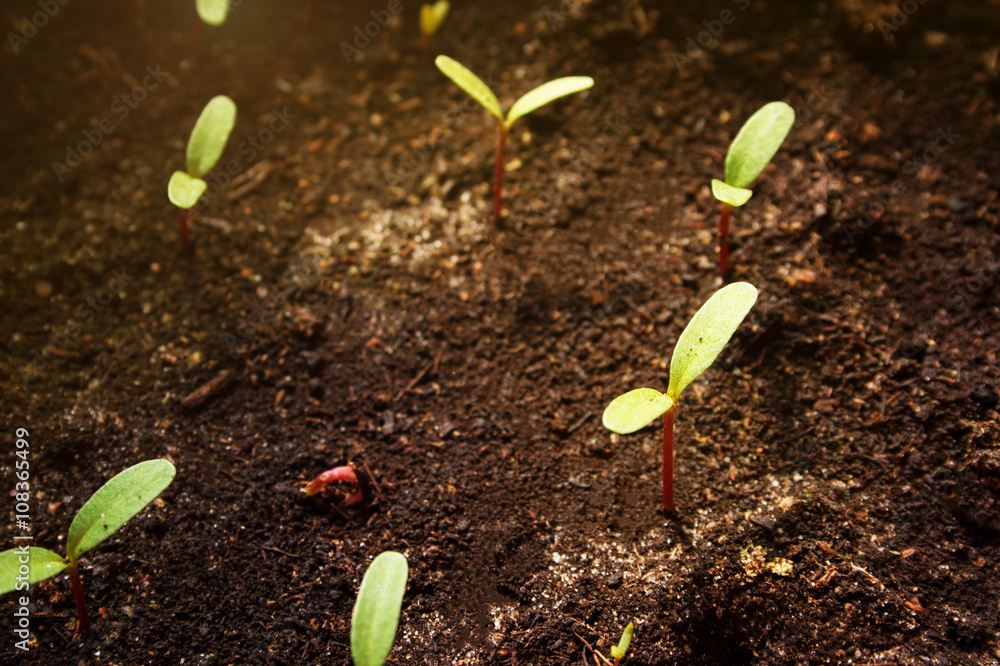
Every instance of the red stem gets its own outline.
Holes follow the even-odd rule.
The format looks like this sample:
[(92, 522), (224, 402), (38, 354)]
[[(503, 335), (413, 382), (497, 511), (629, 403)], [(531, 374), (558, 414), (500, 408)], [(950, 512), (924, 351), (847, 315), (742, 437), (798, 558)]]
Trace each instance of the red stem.
[(721, 209), (718, 232), (719, 236), (719, 269), (720, 275), (724, 276), (729, 270), (730, 266), (729, 257), (729, 237), (730, 217), (732, 208), (729, 204), (721, 203)]
[(187, 246), (189, 243), (189, 238), (188, 231), (190, 219), (189, 210), (181, 208), (178, 208), (179, 214), (179, 233), (180, 241), (183, 246)]
[(75, 563), (68, 565), (67, 570), (69, 575), (77, 609), (78, 617), (77, 633), (85, 629), (89, 626), (89, 616), (83, 587), (80, 575)]
[(309, 483), (305, 490), (305, 495), (310, 496), (319, 493), (330, 483), (340, 481), (345, 481), (354, 485), (356, 489), (354, 493), (344, 500), (344, 506), (351, 506), (360, 503), (364, 498), (356, 473), (351, 466), (341, 466), (322, 473)]
[(664, 415), (663, 420), (663, 490), (662, 503), (664, 511), (668, 513), (674, 513), (673, 470), (673, 426), (675, 407), (671, 407)]
[(501, 121), (499, 132), (497, 157), (495, 171), (493, 195), (493, 211), (495, 218), (499, 218), (501, 214), (502, 200), (502, 190), (504, 163), (504, 156), (508, 133), (508, 129)]

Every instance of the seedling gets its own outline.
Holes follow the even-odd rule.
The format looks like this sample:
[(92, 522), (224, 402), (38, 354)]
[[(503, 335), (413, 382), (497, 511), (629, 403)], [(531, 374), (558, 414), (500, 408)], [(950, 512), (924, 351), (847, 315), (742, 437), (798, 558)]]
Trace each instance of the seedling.
[(719, 227), (719, 275), (725, 275), (729, 269), (729, 222), (732, 208), (744, 205), (753, 194), (748, 188), (772, 159), (788, 134), (794, 122), (795, 112), (788, 104), (779, 101), (766, 104), (748, 119), (731, 144), (725, 160), (725, 182), (713, 178), (711, 183), (713, 196), (721, 203)]
[(32, 584), (45, 580), (66, 569), (70, 579), (78, 613), (77, 633), (89, 626), (89, 617), (78, 564), (83, 555), (113, 534), (151, 502), (173, 481), (176, 469), (169, 461), (157, 459), (138, 463), (110, 479), (84, 504), (71, 523), (66, 544), (67, 557), (63, 558), (58, 554), (45, 548), (23, 546), (0, 553), (0, 595), (13, 591), (27, 591)]
[(168, 198), (178, 208), (179, 216), (180, 242), (185, 246), (189, 244), (188, 230), (192, 217), (190, 210), (196, 203), (207, 188), (207, 183), (201, 178), (217, 164), (235, 123), (236, 105), (231, 99), (223, 95), (214, 98), (208, 102), (198, 119), (188, 142), (186, 156), (186, 172), (178, 171), (174, 172), (168, 184)]
[(350, 506), (358, 504), (364, 500), (364, 488), (358, 476), (354, 464), (337, 467), (322, 473), (306, 486), (304, 492), (308, 497), (322, 492), (328, 484), (336, 482), (347, 482), (353, 485), (355, 491), (340, 502), (345, 506)]
[(611, 656), (615, 659), (614, 666), (619, 666), (620, 661), (625, 655), (630, 644), (634, 628), (632, 623), (629, 623), (625, 628), (622, 636), (618, 645), (611, 647)]
[(193, 39), (193, 51), (197, 54), (201, 53), (203, 39), (204, 25), (221, 26), (225, 21), (228, 15), (230, 4), (234, 0), (196, 0), (196, 7), (197, 13), (201, 21), (195, 23)]
[(222, 25), (226, 20), (231, 0), (196, 0), (196, 7), (199, 17), (207, 24), (214, 26)]
[(711, 365), (735, 332), (757, 299), (758, 290), (748, 283), (738, 282), (724, 287), (714, 294), (697, 312), (679, 337), (671, 360), (668, 389), (665, 395), (652, 388), (635, 389), (617, 397), (608, 406), (603, 415), (603, 423), (606, 428), (619, 434), (627, 434), (638, 431), (663, 414), (663, 488), (662, 505), (665, 512), (674, 512), (673, 483), (673, 422), (677, 401), (682, 391)]
[(429, 48), (432, 37), (437, 31), (449, 12), (450, 6), (448, 0), (438, 0), (432, 5), (427, 4), (422, 5), (419, 18), (421, 37), (420, 45), (422, 50), (426, 53)]
[(396, 632), (408, 575), (408, 565), (405, 556), (395, 551), (386, 551), (377, 556), (372, 562), (363, 578), (353, 612), (350, 637), (351, 650), (354, 666), (382, 666), (392, 648)]
[(501, 215), (504, 153), (510, 127), (516, 120), (541, 107), (561, 97), (591, 88), (595, 82), (591, 77), (577, 76), (560, 78), (543, 84), (530, 91), (515, 102), (505, 118), (498, 99), (486, 83), (458, 62), (441, 54), (435, 61), (436, 66), (450, 79), (497, 118), (499, 131), (497, 157), (493, 190), (493, 212), (496, 219)]

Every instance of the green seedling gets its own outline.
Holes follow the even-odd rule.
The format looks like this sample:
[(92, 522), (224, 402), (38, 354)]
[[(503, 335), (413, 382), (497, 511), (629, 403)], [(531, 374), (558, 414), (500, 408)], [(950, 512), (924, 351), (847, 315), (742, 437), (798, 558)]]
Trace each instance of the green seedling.
[(223, 24), (227, 18), (230, 2), (232, 0), (196, 0), (196, 8), (199, 16), (204, 23), (214, 26), (219, 26)]
[(421, 36), (421, 49), (426, 53), (429, 49), (431, 40), (446, 17), (450, 9), (450, 3), (446, 0), (438, 0), (432, 5), (426, 4), (421, 7), (419, 20)]
[(204, 25), (221, 26), (226, 20), (232, 0), (196, 0), (196, 8), (198, 16), (201, 20), (195, 24), (193, 39), (193, 53), (200, 54), (202, 47)]
[(614, 666), (619, 666), (620, 661), (625, 655), (630, 644), (634, 628), (632, 623), (629, 623), (625, 628), (622, 636), (618, 645), (611, 647), (611, 656), (615, 659)]
[(175, 171), (168, 182), (168, 199), (178, 208), (179, 216), (180, 242), (185, 246), (189, 243), (188, 230), (192, 217), (190, 210), (198, 201), (207, 188), (207, 183), (201, 178), (210, 171), (218, 161), (234, 126), (236, 114), (236, 104), (229, 98), (223, 95), (214, 98), (208, 102), (198, 119), (187, 144), (186, 159), (187, 172)]
[(608, 406), (603, 415), (603, 423), (606, 428), (618, 434), (627, 434), (638, 431), (663, 414), (663, 489), (662, 504), (665, 512), (674, 512), (673, 475), (673, 419), (678, 399), (682, 391), (711, 365), (728, 342), (756, 301), (758, 290), (748, 283), (738, 282), (720, 289), (700, 308), (680, 335), (671, 358), (668, 389), (665, 394), (650, 388), (635, 389), (617, 397)]
[(729, 233), (731, 208), (744, 205), (753, 194), (748, 188), (772, 159), (788, 134), (794, 122), (795, 112), (788, 104), (778, 101), (766, 104), (748, 119), (731, 144), (725, 160), (725, 182), (713, 178), (711, 183), (713, 196), (721, 203), (719, 227), (719, 271), (722, 276), (729, 271)]
[(493, 212), (495, 217), (500, 218), (502, 202), (501, 198), (505, 147), (511, 125), (518, 119), (543, 106), (561, 97), (591, 88), (595, 82), (591, 77), (577, 76), (560, 78), (540, 85), (517, 100), (504, 118), (499, 100), (486, 83), (458, 62), (446, 56), (440, 55), (434, 60), (437, 67), (450, 79), (497, 118), (499, 131), (497, 157), (493, 190)]
[(396, 632), (408, 575), (408, 565), (405, 556), (397, 552), (389, 551), (380, 554), (372, 562), (363, 578), (353, 612), (350, 636), (351, 651), (354, 666), (382, 666), (392, 648)]
[(69, 575), (78, 613), (77, 632), (82, 631), (90, 624), (86, 601), (78, 566), (81, 556), (107, 539), (158, 496), (174, 480), (176, 469), (169, 461), (157, 459), (138, 463), (110, 479), (84, 504), (71, 523), (66, 544), (67, 557), (63, 558), (58, 554), (45, 548), (23, 546), (0, 553), (0, 595), (13, 591), (26, 592), (32, 584), (45, 580), (65, 570)]

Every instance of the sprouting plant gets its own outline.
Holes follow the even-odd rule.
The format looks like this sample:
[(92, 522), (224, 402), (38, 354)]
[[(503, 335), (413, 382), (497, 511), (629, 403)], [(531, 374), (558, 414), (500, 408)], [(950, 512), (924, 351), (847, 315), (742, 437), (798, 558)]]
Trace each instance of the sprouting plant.
[(794, 122), (795, 112), (788, 104), (779, 101), (766, 104), (747, 120), (731, 144), (725, 160), (725, 182), (713, 178), (711, 183), (713, 196), (721, 202), (719, 229), (719, 275), (725, 275), (729, 269), (729, 224), (732, 207), (743, 206), (753, 194), (748, 188), (771, 160), (788, 134)]
[(353, 612), (350, 636), (351, 650), (354, 666), (382, 666), (392, 648), (396, 632), (408, 575), (408, 565), (405, 556), (395, 551), (387, 551), (378, 555), (372, 562), (363, 578)]
[(515, 101), (505, 119), (498, 99), (486, 83), (458, 62), (446, 56), (440, 55), (434, 60), (437, 67), (450, 79), (497, 118), (499, 131), (497, 157), (493, 189), (493, 213), (498, 219), (501, 213), (504, 152), (510, 127), (518, 119), (558, 98), (591, 88), (595, 81), (590, 77), (580, 76), (564, 77), (542, 84)]
[(626, 653), (630, 644), (634, 628), (632, 623), (629, 623), (625, 628), (622, 636), (618, 645), (611, 647), (610, 651), (613, 658), (615, 659), (614, 666), (619, 666), (619, 663)]
[(199, 17), (207, 24), (214, 26), (222, 25), (226, 20), (231, 0), (196, 0), (196, 7)]
[(179, 216), (180, 241), (184, 245), (189, 244), (188, 230), (191, 220), (190, 211), (207, 188), (207, 183), (201, 178), (217, 164), (235, 123), (236, 105), (228, 96), (220, 95), (209, 101), (198, 118), (187, 145), (186, 158), (187, 172), (175, 171), (172, 175), (168, 184), (168, 199), (178, 208)]
[(82, 507), (71, 523), (66, 544), (66, 559), (46, 548), (22, 546), (0, 553), (0, 595), (13, 591), (27, 591), (31, 585), (67, 570), (73, 591), (78, 614), (77, 632), (81, 631), (89, 625), (89, 617), (78, 564), (83, 555), (113, 534), (151, 502), (174, 480), (176, 469), (168, 460), (156, 459), (139, 463), (119, 473), (98, 489)]
[(603, 423), (606, 428), (619, 434), (627, 434), (638, 431), (663, 414), (663, 489), (662, 504), (665, 511), (674, 511), (673, 484), (673, 422), (677, 401), (682, 391), (711, 365), (730, 339), (756, 301), (758, 292), (755, 287), (744, 281), (728, 285), (717, 292), (700, 308), (680, 335), (671, 358), (668, 389), (665, 395), (652, 388), (635, 389), (617, 397), (608, 406), (603, 415)]
[(336, 482), (346, 482), (352, 484), (354, 492), (341, 501), (344, 506), (356, 505), (364, 500), (364, 488), (356, 472), (356, 467), (352, 464), (331, 469), (320, 474), (303, 489), (308, 497), (322, 492), (328, 484)]
[(429, 48), (431, 40), (446, 17), (450, 9), (450, 3), (446, 0), (437, 0), (433, 5), (427, 4), (422, 5), (419, 20), (421, 36), (420, 46), (425, 53)]

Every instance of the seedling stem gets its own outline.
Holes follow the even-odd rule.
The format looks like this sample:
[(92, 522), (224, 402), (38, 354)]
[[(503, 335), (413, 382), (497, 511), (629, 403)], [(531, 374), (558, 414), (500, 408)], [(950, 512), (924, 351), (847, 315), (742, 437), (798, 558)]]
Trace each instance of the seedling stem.
[(428, 54), (431, 44), (432, 37), (434, 36), (450, 10), (450, 5), (448, 0), (438, 0), (432, 5), (422, 5), (420, 13), (419, 20), (421, 36), (420, 43), (420, 47), (425, 56)]
[(89, 616), (82, 580), (77, 567), (75, 563), (68, 565), (67, 570), (71, 583), (78, 615), (78, 621), (76, 633), (78, 634), (89, 626)]
[(676, 403), (664, 414), (662, 444), (663, 442), (663, 486), (662, 503), (664, 511), (668, 513), (674, 513), (673, 469), (674, 465), (673, 452), (673, 424)]
[(493, 211), (495, 218), (499, 218), (501, 214), (502, 202), (502, 190), (504, 166), (504, 156), (509, 130), (506, 125), (500, 123), (499, 130), (497, 159), (495, 169), (495, 179), (493, 191)]
[(719, 238), (718, 260), (720, 275), (724, 275), (728, 272), (730, 267), (729, 260), (729, 231), (732, 206), (727, 203), (721, 203), (719, 226), (718, 230)]
[(190, 223), (190, 215), (191, 217), (190, 209), (178, 208), (179, 216), (179, 235), (181, 244), (186, 247), (190, 244), (188, 231)]

